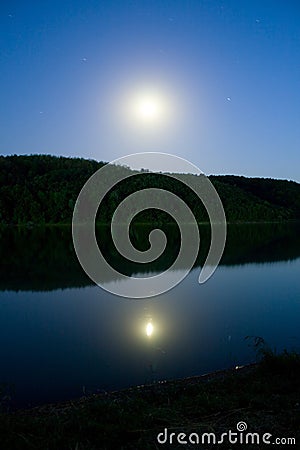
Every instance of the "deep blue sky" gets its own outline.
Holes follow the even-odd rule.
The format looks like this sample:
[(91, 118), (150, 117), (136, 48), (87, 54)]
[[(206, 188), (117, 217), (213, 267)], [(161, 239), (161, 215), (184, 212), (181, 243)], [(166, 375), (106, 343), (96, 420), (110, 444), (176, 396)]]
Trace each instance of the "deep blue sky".
[[(21, 154), (42, 153), (70, 156), (77, 156), (108, 161), (126, 154), (141, 151), (163, 151), (187, 158), (207, 174), (236, 174), (300, 180), (300, 2), (296, 0), (258, 0), (137, 1), (63, 0), (23, 1), (2, 0), (0, 4), (0, 154)], [(171, 110), (169, 120), (148, 128), (129, 120), (122, 106), (125, 98), (144, 86), (152, 88), (164, 95)]]

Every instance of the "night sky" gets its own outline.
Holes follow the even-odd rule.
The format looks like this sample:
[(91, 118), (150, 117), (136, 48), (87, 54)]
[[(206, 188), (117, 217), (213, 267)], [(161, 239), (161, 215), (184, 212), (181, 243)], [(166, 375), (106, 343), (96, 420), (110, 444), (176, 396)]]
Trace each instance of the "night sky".
[[(146, 151), (161, 151), (187, 158), (207, 174), (232, 174), (300, 180), (300, 2), (296, 0), (227, 0), (167, 1), (33, 0), (0, 0), (0, 155), (41, 153), (89, 158), (107, 161), (132, 153)], [(149, 118), (137, 111), (137, 103), (145, 94), (159, 111)]]

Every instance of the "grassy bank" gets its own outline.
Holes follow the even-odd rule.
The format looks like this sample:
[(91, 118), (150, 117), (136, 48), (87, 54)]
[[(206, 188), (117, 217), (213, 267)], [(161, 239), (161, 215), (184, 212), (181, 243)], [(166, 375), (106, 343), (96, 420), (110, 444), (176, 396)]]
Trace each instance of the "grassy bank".
[[(168, 448), (243, 448), (256, 449), (267, 448), (266, 444), (241, 445), (235, 444), (219, 445), (207, 445), (179, 444), (176, 440), (179, 433), (183, 432), (188, 436), (193, 432), (202, 438), (202, 433), (216, 433), (217, 438), (230, 429), (235, 432), (237, 423), (243, 420), (247, 425), (247, 432), (263, 434), (271, 433), (270, 442), (278, 438), (294, 438), (297, 442), (289, 448), (298, 448), (300, 438), (300, 355), (293, 353), (285, 353), (277, 355), (270, 351), (265, 351), (260, 363), (213, 374), (129, 389), (118, 392), (88, 397), (77, 401), (46, 406), (12, 413), (2, 412), (0, 419), (0, 449), (90, 449), (145, 449)], [(163, 432), (167, 428), (169, 433), (175, 433), (172, 439), (178, 443), (160, 445), (157, 441), (157, 434)]]

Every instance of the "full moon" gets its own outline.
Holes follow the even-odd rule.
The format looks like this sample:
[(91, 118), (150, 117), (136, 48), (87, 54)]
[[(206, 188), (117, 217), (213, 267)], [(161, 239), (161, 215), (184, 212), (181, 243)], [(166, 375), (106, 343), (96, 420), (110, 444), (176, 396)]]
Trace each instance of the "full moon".
[(128, 97), (127, 104), (127, 115), (133, 124), (140, 125), (147, 127), (159, 126), (164, 125), (169, 115), (169, 103), (166, 97), (162, 93), (155, 90), (145, 89), (146, 90), (141, 90)]
[(160, 103), (157, 99), (149, 97), (145, 97), (138, 100), (136, 106), (136, 111), (138, 118), (139, 118), (146, 121), (151, 121), (157, 119), (159, 116), (161, 111), (161, 107)]
[[(119, 113), (120, 123), (123, 123), (126, 128), (126, 132), (130, 133), (127, 137), (133, 137), (139, 134), (139, 136), (154, 136), (158, 137), (159, 133), (166, 132), (176, 117), (178, 110), (178, 102), (171, 92), (169, 88), (165, 86), (137, 85), (135, 86), (128, 86), (127, 90), (124, 86), (124, 93), (116, 92), (114, 104), (119, 104)], [(159, 136), (165, 138), (166, 134)]]

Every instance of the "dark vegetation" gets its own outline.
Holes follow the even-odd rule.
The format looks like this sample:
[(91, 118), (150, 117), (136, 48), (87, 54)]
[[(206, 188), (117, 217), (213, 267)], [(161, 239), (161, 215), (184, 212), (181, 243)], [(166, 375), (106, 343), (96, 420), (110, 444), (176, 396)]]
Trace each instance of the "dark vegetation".
[[(79, 450), (108, 449), (200, 448), (221, 448), (256, 449), (269, 448), (265, 444), (233, 445), (205, 445), (201, 446), (176, 444), (160, 446), (155, 438), (166, 428), (171, 432), (188, 434), (195, 432), (200, 436), (204, 433), (216, 433), (218, 438), (230, 429), (236, 433), (236, 423), (243, 421), (247, 423), (247, 432), (272, 435), (269, 442), (274, 443), (275, 438), (295, 438), (294, 448), (298, 448), (300, 435), (300, 354), (285, 352), (278, 354), (265, 346), (262, 338), (255, 338), (255, 342), (260, 358), (259, 364), (219, 372), (209, 375), (133, 388), (117, 392), (86, 397), (77, 401), (43, 406), (28, 410), (12, 412), (6, 411), (4, 405), (0, 414), (0, 434), (1, 448), (8, 450), (29, 449), (75, 449)], [(286, 447), (278, 445), (278, 449)]]
[[(75, 202), (80, 191), (87, 179), (98, 169), (106, 163), (76, 158), (55, 157), (47, 155), (15, 156), (0, 157), (0, 224), (47, 224), (70, 223)], [(223, 203), (228, 221), (275, 221), (300, 220), (300, 184), (292, 181), (256, 178), (248, 178), (237, 176), (209, 176)], [(107, 196), (104, 201), (98, 217), (101, 222), (108, 222), (117, 205), (129, 194), (146, 187), (156, 187), (169, 190), (177, 194), (189, 204), (199, 222), (208, 221), (208, 217), (204, 207), (191, 190), (182, 183), (167, 176), (144, 172), (143, 175), (138, 175), (120, 183)], [(139, 214), (138, 221), (143, 222), (166, 222), (165, 214), (152, 210)], [(195, 180), (196, 175), (182, 175), (182, 179)], [(124, 169), (131, 173), (130, 169)]]

